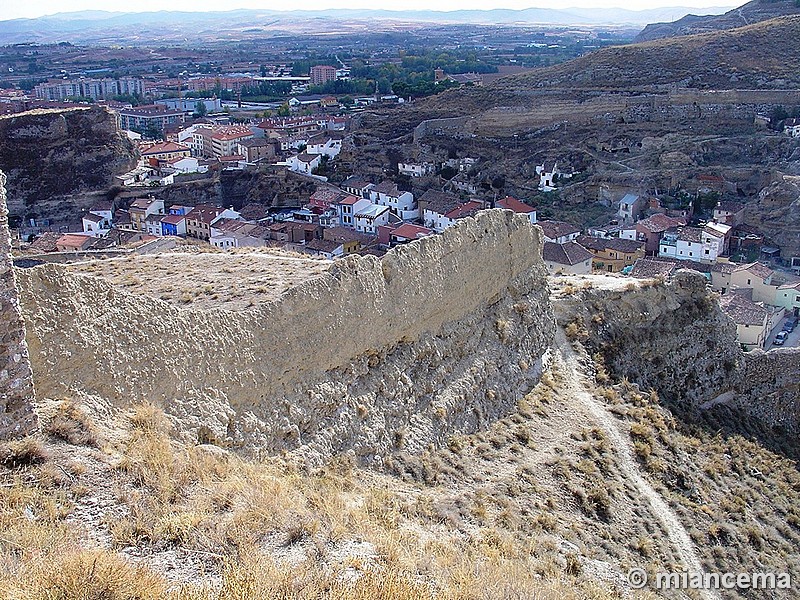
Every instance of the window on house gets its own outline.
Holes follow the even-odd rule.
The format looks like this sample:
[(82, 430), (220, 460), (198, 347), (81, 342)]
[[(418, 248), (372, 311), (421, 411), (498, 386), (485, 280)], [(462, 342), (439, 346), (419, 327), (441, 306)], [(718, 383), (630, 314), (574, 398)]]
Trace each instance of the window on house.
[(747, 279), (747, 285), (750, 285), (751, 283), (751, 279)]
[(705, 249), (705, 253), (706, 255), (710, 254), (710, 250), (709, 249)]

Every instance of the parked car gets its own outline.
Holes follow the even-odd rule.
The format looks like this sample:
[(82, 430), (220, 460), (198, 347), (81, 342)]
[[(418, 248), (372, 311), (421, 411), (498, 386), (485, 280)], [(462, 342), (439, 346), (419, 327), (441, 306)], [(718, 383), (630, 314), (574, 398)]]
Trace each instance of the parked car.
[(780, 331), (776, 336), (774, 341), (773, 342), (774, 345), (784, 345), (784, 344), (788, 337), (788, 333), (785, 331)]
[(798, 317), (791, 317), (787, 319), (782, 328), (783, 331), (788, 332), (792, 332), (798, 324)]

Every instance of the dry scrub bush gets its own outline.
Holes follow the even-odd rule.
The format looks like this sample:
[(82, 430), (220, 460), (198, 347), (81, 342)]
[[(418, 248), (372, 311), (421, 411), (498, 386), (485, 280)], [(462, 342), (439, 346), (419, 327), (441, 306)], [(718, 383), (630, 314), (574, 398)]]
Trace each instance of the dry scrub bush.
[(87, 551), (83, 550), (52, 557), (44, 561), (30, 563), (20, 574), (12, 597), (21, 600), (159, 600), (166, 597), (166, 584), (160, 577), (143, 566), (135, 566), (117, 555), (103, 551)]
[(89, 419), (85, 412), (80, 409), (73, 401), (65, 400), (60, 404), (56, 413), (47, 425), (45, 430), (50, 435), (74, 445), (83, 445), (98, 446), (98, 441), (94, 426)]
[(0, 443), (0, 464), (10, 468), (16, 468), (38, 464), (47, 460), (48, 454), (41, 441), (36, 437), (30, 436), (17, 440), (12, 440)]

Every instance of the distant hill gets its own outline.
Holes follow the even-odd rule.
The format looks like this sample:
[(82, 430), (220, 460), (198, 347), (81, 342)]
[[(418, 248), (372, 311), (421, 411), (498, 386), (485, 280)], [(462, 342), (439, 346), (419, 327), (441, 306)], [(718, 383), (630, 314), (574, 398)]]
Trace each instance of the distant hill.
[(663, 22), (648, 24), (634, 41), (638, 42), (650, 41), (664, 38), (737, 28), (782, 16), (800, 14), (800, 3), (796, 0), (754, 0), (723, 14), (701, 16), (689, 14), (673, 22)]
[(556, 66), (502, 79), (496, 84), (501, 90), (514, 91), (526, 88), (572, 88), (623, 89), (673, 86), (706, 89), (779, 89), (800, 86), (800, 15), (775, 19), (736, 29), (660, 40), (630, 45), (605, 48)]
[[(319, 31), (323, 24), (359, 23), (366, 27), (375, 27), (376, 22), (545, 25), (561, 26), (574, 25), (607, 26), (638, 28), (654, 21), (677, 19), (693, 9), (678, 6), (644, 10), (574, 8), (561, 10), (546, 8), (442, 11), (430, 10), (421, 11), (348, 9), (285, 11), (267, 10), (240, 10), (213, 12), (187, 12), (171, 11), (149, 12), (118, 12), (88, 11), (56, 14), (32, 19), (16, 19), (0, 21), (0, 44), (56, 41), (97, 42), (116, 38), (124, 40), (133, 34), (138, 43), (154, 37), (161, 41), (203, 38), (208, 35), (217, 36), (222, 32), (238, 34), (243, 38), (268, 31)], [(721, 13), (729, 7), (721, 7), (708, 12)], [(257, 32), (247, 31), (257, 27)]]

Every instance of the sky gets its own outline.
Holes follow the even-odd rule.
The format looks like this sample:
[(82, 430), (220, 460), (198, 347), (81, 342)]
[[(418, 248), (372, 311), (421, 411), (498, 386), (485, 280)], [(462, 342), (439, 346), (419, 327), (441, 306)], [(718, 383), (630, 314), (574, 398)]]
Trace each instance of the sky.
[[(0, 20), (20, 18), (30, 18), (62, 12), (89, 10), (101, 10), (127, 12), (139, 12), (169, 10), (198, 11), (215, 11), (248, 8), (280, 10), (284, 8), (296, 9), (299, 5), (255, 0), (228, 0), (224, 2), (217, 0), (174, 0), (166, 4), (161, 0), (138, 0), (134, 3), (112, 3), (105, 0), (28, 0), (23, 2), (12, 0), (0, 0)], [(407, 0), (401, 5), (404, 10), (443, 10), (504, 8), (519, 9), (534, 7), (562, 9), (573, 7), (618, 7), (633, 10), (641, 10), (666, 6), (675, 6), (699, 8), (728, 6), (732, 4), (721, 0), (548, 0), (536, 5), (529, 0), (441, 0), (433, 4), (428, 0)], [(312, 5), (304, 5), (306, 9), (349, 8), (371, 8), (397, 10), (401, 6), (394, 0), (316, 0)]]

